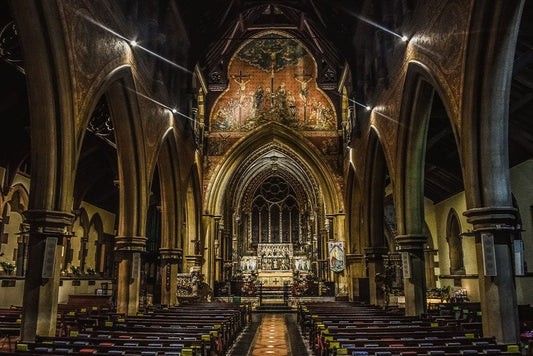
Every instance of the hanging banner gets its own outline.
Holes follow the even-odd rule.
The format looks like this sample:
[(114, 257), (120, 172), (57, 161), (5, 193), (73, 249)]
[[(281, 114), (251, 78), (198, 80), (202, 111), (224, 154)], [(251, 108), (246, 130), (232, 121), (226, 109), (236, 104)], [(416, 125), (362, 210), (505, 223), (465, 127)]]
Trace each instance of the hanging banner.
[(328, 244), (329, 258), (329, 262), (330, 270), (334, 272), (342, 272), (344, 269), (344, 242), (342, 241), (334, 242), (336, 241), (329, 241)]

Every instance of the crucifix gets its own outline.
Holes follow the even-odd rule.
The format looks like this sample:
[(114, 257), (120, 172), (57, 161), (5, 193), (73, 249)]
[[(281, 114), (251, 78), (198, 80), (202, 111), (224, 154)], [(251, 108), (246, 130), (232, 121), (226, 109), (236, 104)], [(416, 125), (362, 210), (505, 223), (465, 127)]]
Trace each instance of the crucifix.
[(274, 99), (275, 95), (274, 86), (274, 77), (276, 61), (277, 54), (281, 52), (284, 49), (281, 49), (277, 51), (271, 50), (270, 54), (270, 58), (271, 80), (271, 107), (274, 107)]
[(294, 74), (294, 79), (300, 83), (301, 85), (300, 93), (300, 97), (302, 100), (304, 104), (304, 122), (307, 118), (307, 103), (308, 89), (307, 85), (310, 80), (312, 79), (312, 75), (307, 73), (304, 72), (306, 71), (302, 71), (302, 74)]
[(243, 75), (242, 70), (239, 70), (239, 74), (237, 75), (232, 75), (233, 80), (239, 85), (239, 123), (241, 122), (242, 118), (242, 107), (244, 99), (245, 94), (246, 84), (251, 81), (250, 80), (251, 76), (249, 75)]

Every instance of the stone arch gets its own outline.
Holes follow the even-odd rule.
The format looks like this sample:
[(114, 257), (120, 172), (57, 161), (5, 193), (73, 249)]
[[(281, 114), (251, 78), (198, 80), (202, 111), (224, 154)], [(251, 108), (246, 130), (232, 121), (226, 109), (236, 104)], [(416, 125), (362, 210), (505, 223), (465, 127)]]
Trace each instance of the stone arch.
[(398, 138), (397, 161), (395, 198), (397, 202), (398, 222), (398, 230), (399, 234), (413, 237), (422, 241), (414, 243), (425, 243), (424, 230), (424, 208), (423, 204), (424, 192), (424, 162), (427, 134), (431, 109), (435, 93), (441, 98), (451, 125), (456, 143), (460, 142), (457, 125), (457, 120), (453, 113), (450, 99), (428, 67), (421, 63), (413, 61), (409, 63), (402, 96), (400, 115), (400, 128)]
[(364, 236), (361, 234), (362, 208), (362, 195), (360, 182), (352, 165), (350, 164), (345, 186), (346, 186), (345, 204), (348, 215), (346, 220), (347, 228), (348, 253), (362, 253), (364, 248), (368, 245), (367, 241), (363, 240)]
[(28, 209), (29, 196), (25, 186), (21, 184), (16, 184), (10, 188), (9, 192), (1, 202), (0, 213), (1, 214), (0, 233), (2, 237), (1, 243), (5, 261), (16, 265), (16, 271), (17, 275), (22, 276), (25, 268), (24, 263), (25, 255), (24, 251), (27, 243), (25, 234), (21, 236), (19, 235), (27, 230), (23, 213)]
[[(365, 162), (365, 186), (367, 187), (365, 200), (364, 213), (367, 218), (365, 219), (368, 225), (365, 232), (369, 247), (375, 247), (380, 248), (388, 246), (388, 249), (393, 253), (395, 249), (395, 244), (393, 239), (397, 233), (396, 228), (396, 224), (393, 213), (390, 219), (385, 220), (385, 206), (384, 201), (385, 197), (386, 177), (388, 172), (390, 183), (394, 187), (390, 161), (388, 162), (380, 134), (375, 126), (371, 126), (369, 136), (366, 152), (367, 156)], [(394, 193), (393, 196), (393, 207), (394, 205)], [(385, 234), (386, 229), (389, 233)]]
[(144, 244), (144, 235), (148, 194), (148, 173), (146, 169), (147, 165), (145, 154), (138, 99), (135, 93), (135, 84), (132, 71), (130, 66), (123, 65), (110, 72), (87, 105), (88, 111), (82, 114), (82, 124), (78, 136), (76, 157), (79, 157), (84, 134), (93, 110), (103, 94), (105, 96), (110, 112), (116, 138), (118, 171), (120, 185), (119, 196), (118, 236), (116, 241), (119, 246), (123, 243), (136, 245), (140, 250)]
[[(221, 239), (227, 244), (231, 243), (232, 229), (223, 230), (227, 226), (232, 226), (232, 214), (224, 209), (231, 199), (228, 192), (235, 192), (232, 184), (236, 184), (238, 173), (245, 166), (245, 162), (259, 154), (265, 154), (264, 149), (281, 151), (286, 150), (286, 154), (291, 157), (291, 162), (296, 162), (301, 173), (306, 177), (305, 184), (310, 184), (312, 194), (317, 197), (315, 204), (313, 214), (319, 213), (320, 221), (315, 219), (316, 230), (326, 228), (326, 220), (344, 213), (344, 205), (341, 198), (340, 189), (330, 173), (331, 169), (326, 164), (318, 150), (309, 144), (307, 139), (286, 126), (276, 122), (271, 122), (257, 128), (249, 134), (241, 139), (227, 152), (222, 161), (215, 169), (215, 173), (208, 186), (206, 195), (205, 216), (209, 218), (209, 223), (203, 226), (208, 229), (206, 233), (207, 269), (208, 276), (215, 268), (214, 261), (215, 240)], [(340, 234), (344, 240), (344, 222), (336, 225), (329, 231)], [(325, 254), (325, 239), (319, 242), (319, 253)], [(230, 249), (223, 247), (227, 259)], [(220, 219), (229, 219), (228, 223)], [(218, 242), (218, 246), (224, 247)]]
[(448, 214), (446, 225), (446, 239), (448, 243), (449, 252), (448, 256), (450, 261), (450, 274), (452, 275), (465, 274), (465, 271), (463, 257), (462, 237), (461, 233), (462, 231), (460, 221), (456, 211), (452, 207)]
[[(161, 189), (161, 209), (162, 215), (161, 236), (161, 249), (179, 249), (179, 224), (180, 220), (179, 213), (180, 208), (179, 183), (181, 180), (179, 165), (179, 158), (174, 129), (170, 128), (163, 137), (158, 153), (157, 163), (159, 171), (159, 182)], [(157, 183), (152, 181), (152, 184)]]
[(321, 159), (321, 154), (313, 147), (308, 144), (306, 139), (289, 128), (279, 123), (272, 122), (259, 127), (240, 140), (228, 151), (223, 160), (215, 170), (216, 173), (209, 183), (207, 191), (206, 208), (210, 214), (220, 214), (221, 205), (223, 201), (224, 194), (224, 190), (232, 176), (232, 172), (244, 158), (261, 147), (270, 142), (278, 142), (282, 143), (287, 142), (302, 159), (303, 161), (307, 162), (311, 170), (315, 175), (321, 188), (325, 191), (324, 196), (329, 197), (324, 201), (327, 213), (334, 214), (343, 209), (343, 203), (340, 198), (340, 189), (334, 181), (329, 173), (329, 168), (325, 165)]
[(439, 95), (451, 124), (456, 143), (460, 141), (456, 124), (456, 119), (451, 108), (450, 101), (439, 82), (428, 68), (423, 63), (411, 61), (408, 65), (402, 96), (399, 121), (400, 129), (398, 133), (397, 160), (395, 175), (395, 193), (398, 229), (397, 242), (405, 260), (409, 263), (411, 273), (410, 278), (404, 278), (404, 289), (406, 296), (406, 314), (411, 315), (419, 315), (425, 312), (426, 304), (425, 297), (426, 281), (424, 247), (427, 242), (424, 214), (424, 174), (426, 147), (429, 124), (434, 95)]
[(205, 242), (201, 240), (201, 221), (202, 223), (201, 214), (202, 209), (201, 202), (201, 188), (197, 163), (195, 163), (191, 168), (190, 173), (187, 180), (186, 187), (184, 207), (185, 211), (185, 221), (183, 221), (184, 226), (183, 247), (185, 260), (184, 261), (184, 269), (187, 273), (193, 266), (199, 266), (201, 263), (202, 248)]
[[(161, 303), (167, 305), (172, 305), (176, 303), (176, 295), (171, 291), (175, 290), (176, 280), (170, 277), (174, 275), (180, 270), (178, 266), (183, 256), (180, 240), (180, 228), (181, 222), (180, 211), (182, 206), (182, 202), (180, 182), (182, 182), (180, 170), (180, 159), (175, 130), (171, 125), (162, 137), (161, 142), (156, 152), (157, 162), (154, 166), (154, 170), (150, 174), (151, 180), (151, 184), (159, 184), (161, 201), (160, 204), (160, 242), (159, 251), (161, 260), (159, 265), (162, 279), (160, 289)], [(157, 169), (159, 181), (155, 181), (155, 170)], [(158, 289), (154, 289), (154, 295), (159, 295)]]
[(3, 203), (10, 203), (11, 211), (15, 211), (21, 213), (27, 210), (29, 205), (29, 193), (26, 188), (23, 184), (16, 184), (11, 187)]

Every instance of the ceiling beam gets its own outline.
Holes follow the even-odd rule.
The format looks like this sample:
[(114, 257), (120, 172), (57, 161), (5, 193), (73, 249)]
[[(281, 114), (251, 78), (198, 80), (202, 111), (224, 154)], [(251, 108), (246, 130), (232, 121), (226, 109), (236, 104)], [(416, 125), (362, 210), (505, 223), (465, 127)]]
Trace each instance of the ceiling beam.
[(533, 92), (531, 92), (521, 97), (519, 100), (511, 101), (510, 110), (509, 114), (513, 114), (520, 110), (521, 109), (527, 104), (533, 100)]
[(446, 128), (442, 130), (433, 136), (427, 139), (426, 151), (430, 150), (442, 139), (446, 137), (452, 133), (451, 127), (446, 127)]

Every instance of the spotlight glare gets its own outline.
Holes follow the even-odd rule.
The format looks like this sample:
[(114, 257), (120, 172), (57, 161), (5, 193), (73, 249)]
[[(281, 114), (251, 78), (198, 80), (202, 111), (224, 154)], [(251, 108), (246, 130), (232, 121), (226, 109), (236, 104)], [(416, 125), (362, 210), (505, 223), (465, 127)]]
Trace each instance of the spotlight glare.
[(178, 112), (176, 108), (172, 108), (172, 113), (176, 114)]
[(371, 107), (369, 106), (367, 106), (365, 107), (366, 111), (371, 111)]
[(408, 41), (408, 37), (404, 35), (404, 36), (401, 37), (401, 39), (403, 42), (407, 42)]
[(137, 46), (137, 42), (135, 40), (131, 40), (130, 43), (130, 44), (132, 47), (136, 47)]

